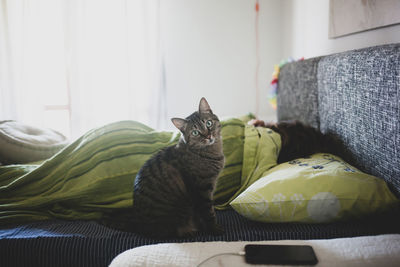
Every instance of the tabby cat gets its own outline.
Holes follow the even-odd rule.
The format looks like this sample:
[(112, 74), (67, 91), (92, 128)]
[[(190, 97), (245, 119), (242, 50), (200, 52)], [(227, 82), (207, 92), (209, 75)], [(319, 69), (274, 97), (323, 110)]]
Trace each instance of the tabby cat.
[(178, 237), (190, 236), (199, 231), (204, 231), (216, 234), (222, 233), (224, 229), (217, 225), (212, 197), (218, 175), (224, 166), (224, 158), (221, 134), (221, 125), (219, 119), (212, 111), (206, 99), (202, 98), (199, 105), (199, 110), (184, 119), (173, 117), (172, 122), (181, 131), (181, 137), (177, 145), (168, 147), (153, 155), (142, 167), (136, 177), (134, 185), (134, 203), (133, 208), (134, 227), (135, 231), (147, 235), (159, 237), (180, 236)]
[(261, 120), (254, 120), (249, 123), (255, 126), (259, 126), (269, 128), (280, 134), (282, 146), (278, 158), (278, 164), (299, 158), (309, 156), (315, 153), (330, 153), (339, 156), (348, 163), (354, 166), (356, 165), (353, 157), (339, 138), (332, 133), (328, 133), (324, 134), (315, 128), (297, 121), (286, 121), (275, 123), (266, 123)]

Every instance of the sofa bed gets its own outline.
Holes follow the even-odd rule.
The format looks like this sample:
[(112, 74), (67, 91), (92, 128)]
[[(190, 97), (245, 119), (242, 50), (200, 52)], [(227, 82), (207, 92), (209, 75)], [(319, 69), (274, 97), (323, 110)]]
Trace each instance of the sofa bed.
[[(178, 138), (172, 133), (156, 133), (148, 127), (131, 122), (122, 122), (94, 130), (72, 143), (65, 146), (53, 156), (43, 162), (30, 164), (3, 164), (0, 168), (0, 266), (195, 266), (199, 265), (246, 266), (243, 256), (233, 255), (243, 251), (244, 245), (253, 243), (308, 244), (314, 247), (320, 266), (397, 266), (400, 262), (400, 219), (399, 212), (400, 182), (400, 43), (366, 48), (289, 63), (280, 70), (277, 94), (277, 107), (278, 121), (297, 120), (339, 137), (353, 155), (355, 162), (353, 166), (332, 155), (321, 154), (285, 163), (281, 166), (265, 161), (265, 150), (275, 158), (279, 152), (273, 144), (277, 143), (266, 129), (260, 129), (236, 119), (225, 121), (224, 152), (228, 162), (217, 185), (216, 195), (217, 221), (225, 228), (225, 234), (215, 236), (203, 232), (191, 238), (153, 239), (134, 233), (124, 232), (109, 228), (100, 223), (103, 216), (112, 216), (113, 212), (132, 203), (132, 196), (127, 193), (108, 195), (102, 201), (90, 202), (85, 197), (104, 189), (115, 190), (115, 183), (124, 183), (125, 188), (134, 180), (134, 173), (128, 171), (112, 183), (105, 179), (101, 188), (92, 185), (100, 168), (110, 170), (105, 159), (83, 161), (75, 155), (87, 147), (86, 154), (97, 147), (86, 145), (98, 134), (103, 136), (116, 131), (116, 126), (154, 138), (154, 143), (165, 145), (173, 144)], [(329, 187), (317, 189), (319, 198), (306, 199), (306, 193), (284, 193), (289, 190), (303, 186), (313, 189), (325, 185)], [(255, 206), (255, 195), (264, 193), (255, 185), (268, 187), (275, 200), (262, 196)], [(350, 201), (332, 195), (351, 194), (358, 190), (359, 194)], [(307, 177), (305, 181), (291, 183), (298, 172)], [(327, 178), (319, 174), (327, 169), (335, 171)], [(51, 198), (54, 190), (63, 192), (63, 197)], [(288, 167), (291, 171), (288, 179), (282, 180)], [(231, 138), (236, 130), (240, 134), (238, 139)], [(315, 185), (310, 186), (311, 178), (318, 178)], [(85, 192), (75, 192), (74, 188), (85, 188)], [(61, 179), (67, 172), (68, 183)], [(102, 150), (103, 154), (110, 154), (112, 150)], [(264, 138), (271, 144), (265, 147)], [(149, 155), (156, 150), (146, 150)], [(227, 254), (210, 258), (219, 253)], [(83, 165), (90, 161), (93, 166)], [(336, 187), (337, 178), (341, 185)], [(358, 179), (361, 174), (362, 184)]]

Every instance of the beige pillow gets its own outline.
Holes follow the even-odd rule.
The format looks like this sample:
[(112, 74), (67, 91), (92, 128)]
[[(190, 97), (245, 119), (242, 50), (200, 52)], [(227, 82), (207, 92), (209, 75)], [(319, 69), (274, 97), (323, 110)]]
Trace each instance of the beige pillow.
[(0, 162), (3, 164), (19, 164), (32, 162), (46, 159), (52, 156), (61, 149), (68, 144), (67, 138), (59, 132), (50, 129), (31, 126), (15, 121), (0, 121)]

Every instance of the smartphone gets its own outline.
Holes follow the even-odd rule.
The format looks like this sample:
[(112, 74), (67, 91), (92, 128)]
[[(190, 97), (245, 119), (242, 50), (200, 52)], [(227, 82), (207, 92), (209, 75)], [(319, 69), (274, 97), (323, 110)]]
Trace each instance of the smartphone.
[(265, 264), (288, 265), (314, 265), (318, 263), (317, 258), (312, 247), (307, 245), (245, 245), (245, 259), (247, 263), (254, 264)]

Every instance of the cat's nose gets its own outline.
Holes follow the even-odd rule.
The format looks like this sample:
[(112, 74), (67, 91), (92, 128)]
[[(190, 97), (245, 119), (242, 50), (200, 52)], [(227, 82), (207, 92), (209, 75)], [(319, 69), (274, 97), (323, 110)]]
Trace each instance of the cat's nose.
[(212, 137), (212, 135), (208, 135), (207, 138), (207, 139), (211, 139)]

